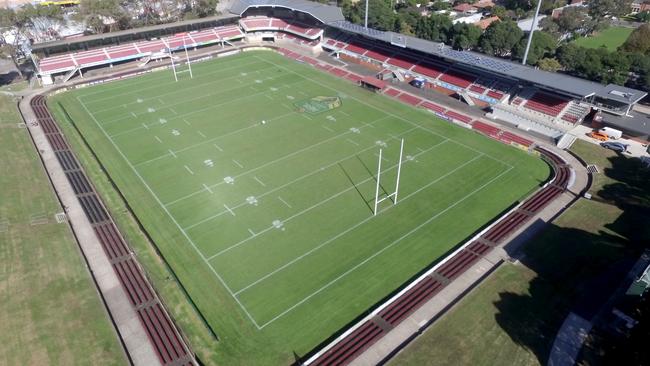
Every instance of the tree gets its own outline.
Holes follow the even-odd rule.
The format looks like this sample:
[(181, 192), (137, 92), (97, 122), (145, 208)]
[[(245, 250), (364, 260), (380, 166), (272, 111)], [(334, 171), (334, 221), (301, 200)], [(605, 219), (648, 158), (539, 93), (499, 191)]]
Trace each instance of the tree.
[(121, 29), (125, 29), (130, 27), (130, 19), (123, 10), (118, 0), (81, 0), (79, 8), (79, 16), (85, 21), (87, 26), (92, 29), (95, 33), (100, 33), (113, 31)]
[(607, 15), (619, 17), (631, 13), (631, 7), (630, 7), (632, 0), (590, 0), (588, 6), (589, 10), (589, 14), (593, 17), (597, 19), (603, 18)]
[(492, 15), (499, 17), (501, 19), (506, 19), (507, 17), (507, 9), (504, 7), (500, 5), (495, 5), (491, 10)]
[(650, 11), (646, 11), (648, 10), (641, 12), (638, 13), (634, 16), (637, 21), (640, 22), (646, 22), (644, 23), (650, 22)]
[(586, 11), (583, 9), (576, 7), (569, 7), (564, 9), (559, 17), (555, 21), (558, 27), (558, 30), (563, 33), (571, 33), (576, 32), (580, 30), (591, 29), (592, 27), (591, 21)]
[[(533, 34), (533, 38), (531, 44), (526, 64), (533, 65), (537, 64), (538, 60), (546, 56), (553, 56), (557, 47), (557, 41), (555, 37), (543, 31), (538, 31)], [(527, 42), (527, 38), (523, 37), (513, 51), (514, 57), (518, 59), (523, 59)]]
[(650, 24), (644, 24), (634, 30), (627, 39), (622, 46), (622, 49), (626, 51), (650, 55)]
[(415, 28), (415, 33), (417, 37), (428, 40), (439, 42), (447, 42), (447, 37), (453, 25), (451, 20), (447, 15), (435, 14), (430, 17), (421, 17), (418, 21)]
[(557, 59), (553, 58), (543, 58), (538, 61), (537, 65), (540, 69), (545, 71), (556, 72), (562, 68), (562, 66)]
[(479, 40), (481, 36), (481, 29), (476, 26), (472, 24), (458, 23), (453, 25), (447, 37), (452, 47), (459, 50), (468, 50), (472, 49), (478, 45)]
[(191, 1), (186, 8), (186, 11), (183, 15), (184, 18), (203, 18), (212, 15), (216, 14), (216, 7), (219, 0), (197, 0), (195, 1)]
[(557, 49), (556, 53), (556, 57), (563, 67), (569, 70), (575, 70), (579, 64), (581, 60), (585, 57), (585, 49), (576, 45), (575, 43), (569, 43), (561, 46)]
[(34, 26), (33, 21), (38, 18), (45, 17), (52, 19), (61, 19), (61, 13), (60, 8), (55, 6), (40, 6), (36, 7), (30, 4), (27, 4), (17, 10), (7, 9), (0, 9), (0, 27), (12, 28), (14, 32), (14, 43), (7, 43), (5, 39), (0, 36), (0, 54), (11, 58), (21, 78), (24, 77), (18, 61), (20, 49), (19, 42), (23, 37), (23, 33), (25, 29)]
[(507, 21), (492, 22), (480, 39), (480, 46), (485, 53), (498, 56), (508, 56), (523, 36), (523, 31), (519, 28), (515, 22), (509, 20)]
[(603, 67), (600, 77), (601, 82), (606, 84), (611, 83), (622, 85), (627, 81), (631, 64), (630, 59), (624, 53), (616, 52), (607, 52), (601, 55), (601, 60)]
[(504, 7), (507, 9), (515, 11), (517, 9), (521, 9), (524, 11), (528, 11), (532, 9), (537, 6), (537, 0), (505, 0), (503, 3)]
[(369, 0), (368, 23), (369, 27), (375, 28), (381, 30), (392, 30), (394, 26), (394, 21), (395, 15), (390, 2), (387, 0)]

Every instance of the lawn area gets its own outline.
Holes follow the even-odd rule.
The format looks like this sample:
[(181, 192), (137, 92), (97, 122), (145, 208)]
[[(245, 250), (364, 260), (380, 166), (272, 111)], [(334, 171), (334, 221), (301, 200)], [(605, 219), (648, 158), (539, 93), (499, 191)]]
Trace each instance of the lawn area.
[[(227, 364), (285, 364), (315, 347), (446, 253), (510, 205), (526, 196), (546, 178), (549, 169), (540, 159), (438, 119), (428, 113), (380, 96), (271, 52), (250, 52), (193, 65), (194, 80), (184, 73), (177, 84), (169, 72), (158, 72), (132, 79), (58, 94), (48, 101), (131, 244), (203, 362)], [(380, 199), (394, 192), (401, 138), (405, 139), (398, 205), (383, 200), (375, 217), (373, 209), (379, 148), (383, 148)], [(117, 194), (87, 149), (91, 147), (170, 267), (162, 266)], [(206, 330), (208, 326), (221, 338), (217, 346)], [(170, 275), (172, 270), (184, 288), (184, 293)], [(189, 298), (198, 311), (187, 304)]]
[(120, 344), (102, 304), (68, 225), (56, 223), (54, 215), (62, 210), (52, 190), (26, 129), (16, 127), (21, 120), (14, 100), (7, 96), (0, 96), (0, 145), (3, 157), (0, 161), (0, 238), (0, 365), (123, 365), (127, 363)]
[[(589, 318), (594, 312), (593, 305), (602, 303), (621, 280), (616, 270), (622, 261), (637, 256), (649, 236), (640, 221), (649, 219), (642, 213), (632, 215), (627, 206), (621, 205), (622, 189), (617, 189), (618, 196), (609, 194), (612, 186), (629, 185), (631, 174), (627, 168), (634, 160), (619, 156), (596, 145), (577, 141), (571, 149), (588, 162), (597, 164), (602, 173), (595, 176), (592, 200), (581, 199), (523, 247), (519, 264), (506, 263), (402, 351), (391, 361), (391, 365), (429, 365), (451, 363), (458, 365), (487, 364), (545, 365), (556, 333), (570, 310)], [(629, 187), (628, 192), (639, 192)]]
[(575, 40), (578, 45), (589, 48), (598, 48), (604, 46), (610, 51), (614, 51), (625, 42), (633, 30), (632, 28), (622, 27), (610, 27), (594, 35), (587, 37), (582, 37)]

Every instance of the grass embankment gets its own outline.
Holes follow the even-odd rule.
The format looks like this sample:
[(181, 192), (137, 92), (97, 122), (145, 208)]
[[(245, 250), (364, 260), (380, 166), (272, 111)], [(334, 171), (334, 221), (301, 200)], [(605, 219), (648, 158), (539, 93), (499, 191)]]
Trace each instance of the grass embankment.
[(99, 297), (68, 225), (56, 222), (54, 215), (62, 210), (52, 190), (26, 129), (17, 127), (21, 120), (14, 100), (8, 96), (0, 96), (0, 147), (2, 154), (0, 161), (0, 267), (0, 365), (117, 365), (126, 363), (121, 347)]

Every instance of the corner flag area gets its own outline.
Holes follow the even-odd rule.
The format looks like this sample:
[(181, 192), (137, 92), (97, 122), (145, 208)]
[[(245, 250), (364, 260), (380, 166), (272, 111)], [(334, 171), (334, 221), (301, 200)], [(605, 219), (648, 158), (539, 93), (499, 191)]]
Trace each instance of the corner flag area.
[[(182, 283), (196, 307), (221, 339), (215, 346), (224, 364), (234, 360), (245, 365), (272, 358), (284, 363), (293, 362), (294, 352), (301, 356), (331, 336), (450, 251), (548, 178), (549, 169), (540, 159), (434, 117), (430, 112), (405, 105), (271, 52), (255, 51), (192, 64), (193, 79), (188, 73), (179, 74), (177, 83), (171, 70), (57, 94), (49, 99), (49, 106), (63, 125), (72, 123), (76, 126)], [(395, 191), (401, 139), (405, 139), (397, 205), (385, 198)], [(382, 152), (380, 185), (376, 180), (380, 148)], [(373, 210), (377, 188), (380, 203), (375, 217)]]

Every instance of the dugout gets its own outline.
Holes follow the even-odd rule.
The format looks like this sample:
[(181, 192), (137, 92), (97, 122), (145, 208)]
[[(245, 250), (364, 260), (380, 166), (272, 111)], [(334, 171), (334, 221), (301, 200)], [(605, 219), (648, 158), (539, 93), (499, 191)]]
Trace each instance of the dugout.
[(367, 76), (359, 80), (359, 85), (364, 88), (377, 92), (380, 92), (385, 89), (388, 85), (385, 81), (383, 81), (371, 76)]

